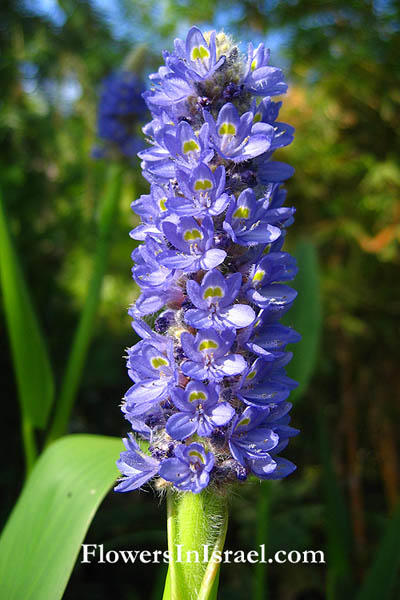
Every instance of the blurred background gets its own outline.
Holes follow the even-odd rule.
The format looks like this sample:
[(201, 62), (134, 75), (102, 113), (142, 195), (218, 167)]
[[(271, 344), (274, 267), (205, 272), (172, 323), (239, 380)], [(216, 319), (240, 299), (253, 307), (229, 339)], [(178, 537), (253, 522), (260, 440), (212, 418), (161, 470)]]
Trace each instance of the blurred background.
[[(10, 225), (34, 305), (45, 334), (56, 381), (61, 377), (75, 326), (83, 305), (96, 242), (100, 198), (113, 153), (94, 159), (92, 150), (98, 144), (96, 115), (102, 79), (125, 62), (134, 47), (142, 43), (139, 78), (159, 67), (162, 49), (172, 49), (174, 36), (184, 37), (190, 25), (225, 30), (243, 43), (264, 41), (272, 52), (271, 64), (284, 68), (290, 86), (279, 117), (296, 127), (295, 142), (276, 157), (293, 165), (297, 173), (288, 183), (288, 204), (297, 207), (296, 222), (289, 231), (287, 249), (305, 248), (313, 269), (310, 305), (317, 313), (322, 304), (322, 323), (309, 316), (314, 339), (299, 348), (310, 376), (294, 399), (293, 424), (302, 431), (285, 453), (299, 468), (287, 481), (271, 484), (251, 483), (238, 489), (231, 503), (231, 519), (226, 548), (250, 550), (266, 542), (269, 555), (278, 550), (323, 549), (326, 554), (327, 565), (290, 564), (258, 568), (251, 565), (223, 565), (220, 598), (298, 600), (353, 598), (382, 550), (382, 539), (393, 521), (399, 493), (400, 235), (400, 6), (393, 0), (248, 0), (225, 2), (218, 0), (90, 0), (3, 0), (0, 7), (1, 86), (0, 135), (0, 181)], [(135, 159), (125, 158), (123, 186), (110, 238), (110, 251), (93, 335), (69, 431), (124, 436), (127, 428), (117, 405), (129, 385), (122, 356), (125, 348), (136, 342), (126, 311), (138, 293), (130, 277), (132, 242), (128, 234), (136, 222), (129, 203), (148, 189)], [(166, 549), (165, 508), (151, 491), (122, 495), (108, 494), (89, 530), (86, 543), (103, 543), (107, 549)], [(102, 600), (112, 595), (127, 600), (160, 598), (165, 570), (154, 565), (76, 565), (65, 599)], [(3, 459), (0, 479), (2, 521), (6, 519), (20, 491), (24, 468), (20, 440), (20, 415), (3, 315), (0, 324), (4, 337), (0, 357), (3, 395), (1, 437)], [(399, 598), (400, 580), (394, 571), (400, 555), (385, 554), (393, 566), (391, 582), (381, 581), (386, 593), (369, 598)]]

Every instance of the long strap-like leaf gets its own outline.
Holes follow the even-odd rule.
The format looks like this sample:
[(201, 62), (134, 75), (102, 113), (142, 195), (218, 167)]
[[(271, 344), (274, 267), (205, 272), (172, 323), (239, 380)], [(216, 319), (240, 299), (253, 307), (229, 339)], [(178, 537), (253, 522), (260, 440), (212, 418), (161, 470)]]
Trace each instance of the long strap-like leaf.
[(294, 286), (298, 293), (293, 306), (284, 318), (284, 322), (295, 329), (302, 337), (301, 341), (296, 344), (294, 355), (287, 368), (288, 375), (300, 384), (297, 389), (291, 392), (290, 401), (297, 401), (306, 391), (315, 368), (318, 357), (318, 348), (321, 336), (322, 316), (322, 309), (319, 272), (317, 252), (314, 244), (308, 240), (300, 240), (297, 244), (294, 251), (299, 270), (294, 282)]
[(29, 472), (33, 465), (36, 457), (36, 447), (34, 439), (34, 428), (45, 428), (47, 423), (54, 396), (54, 381), (47, 349), (14, 246), (8, 221), (0, 191), (0, 274), (5, 316), (9, 333), (21, 411), (23, 436), (25, 451), (27, 471)]
[(399, 589), (394, 589), (395, 582), (399, 572), (400, 558), (400, 504), (392, 517), (388, 521), (382, 538), (371, 566), (356, 597), (356, 600), (388, 600), (392, 598), (398, 597)]
[(9, 519), (0, 539), (0, 598), (6, 600), (60, 600), (63, 594), (85, 535), (100, 503), (118, 474), (115, 462), (122, 445), (120, 439), (90, 435), (73, 435), (61, 439), (49, 446), (38, 460)]

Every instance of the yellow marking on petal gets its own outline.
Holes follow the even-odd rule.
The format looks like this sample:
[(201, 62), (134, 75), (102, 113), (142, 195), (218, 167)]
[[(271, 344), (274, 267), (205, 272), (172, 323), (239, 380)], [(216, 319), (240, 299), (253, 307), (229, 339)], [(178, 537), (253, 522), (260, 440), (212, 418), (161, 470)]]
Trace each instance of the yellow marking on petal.
[(192, 450), (190, 451), (189, 452), (189, 456), (196, 457), (200, 459), (203, 464), (204, 464), (204, 459), (202, 455), (197, 451), (196, 450)]
[(193, 48), (191, 52), (191, 59), (192, 61), (199, 60), (203, 60), (210, 57), (210, 54), (208, 50), (205, 46), (201, 45)]
[(254, 123), (262, 121), (261, 120), (261, 115), (258, 111), (254, 116), (253, 121)]
[(256, 371), (252, 371), (247, 375), (246, 379), (252, 380), (256, 375)]
[(207, 179), (199, 179), (195, 181), (194, 190), (197, 191), (210, 189), (214, 186), (213, 185), (211, 181)]
[(201, 351), (208, 349), (217, 349), (219, 346), (215, 341), (211, 340), (203, 340), (199, 346), (198, 348), (200, 352)]
[(262, 281), (263, 277), (264, 279), (265, 271), (261, 270), (257, 270), (254, 276), (252, 281), (255, 282), (257, 282)]
[(214, 287), (208, 287), (205, 291), (202, 298), (206, 299), (210, 297), (221, 297), (221, 299), (224, 295), (222, 289), (218, 286)]
[(192, 139), (192, 140), (185, 141), (183, 145), (183, 152), (186, 154), (193, 151), (198, 151), (200, 148), (196, 141)]
[(163, 366), (168, 366), (169, 364), (169, 363), (165, 358), (161, 357), (155, 357), (151, 359), (151, 361), (153, 368), (158, 369)]
[(250, 211), (248, 207), (243, 206), (239, 206), (233, 215), (233, 218), (240, 219), (248, 219), (249, 217)]
[(188, 241), (193, 241), (197, 239), (202, 239), (203, 237), (202, 232), (196, 229), (191, 229), (193, 230), (186, 230), (183, 237), (185, 241), (190, 242)]
[(243, 419), (239, 422), (237, 427), (248, 425), (250, 422), (251, 421), (250, 418), (247, 417)]
[(189, 401), (192, 402), (196, 400), (207, 400), (207, 398), (206, 394), (203, 393), (205, 392), (197, 391), (193, 391), (195, 392), (191, 392), (189, 396)]
[(166, 197), (162, 197), (159, 202), (159, 206), (161, 210), (162, 211), (166, 211), (167, 209), (165, 205), (167, 199)]
[(219, 135), (236, 135), (236, 128), (233, 123), (227, 122), (225, 122), (220, 126), (219, 131)]
[(256, 58), (254, 59), (253, 60), (251, 64), (251, 70), (254, 71), (257, 65), (257, 61)]

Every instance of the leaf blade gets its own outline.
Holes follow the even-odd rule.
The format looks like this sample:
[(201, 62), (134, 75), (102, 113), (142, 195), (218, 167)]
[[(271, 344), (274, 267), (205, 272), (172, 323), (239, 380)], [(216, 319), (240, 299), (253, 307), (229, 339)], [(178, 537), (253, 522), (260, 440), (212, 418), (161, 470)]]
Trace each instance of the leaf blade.
[(293, 287), (299, 292), (292, 307), (283, 320), (284, 324), (291, 326), (302, 336), (302, 340), (294, 345), (293, 357), (287, 368), (287, 374), (300, 384), (291, 394), (290, 400), (294, 401), (299, 399), (306, 391), (317, 362), (319, 342), (321, 334), (322, 318), (322, 308), (320, 292), (320, 281), (317, 252), (314, 244), (307, 240), (301, 240), (297, 243), (294, 253), (298, 263), (299, 271), (295, 279)]
[(43, 429), (46, 425), (54, 398), (54, 379), (44, 338), (39, 325), (13, 242), (4, 206), (1, 191), (0, 194), (0, 276), (6, 320), (9, 334), (23, 421), (34, 427)]
[(45, 598), (49, 600), (60, 600), (63, 594), (85, 535), (99, 505), (118, 474), (115, 462), (121, 448), (121, 439), (90, 435), (71, 435), (61, 439), (49, 446), (38, 461), (8, 521), (0, 539), (0, 597), (10, 600)]
[(389, 600), (394, 589), (394, 585), (397, 571), (400, 561), (400, 504), (391, 518), (388, 522), (385, 529), (372, 564), (368, 572), (356, 597), (356, 600), (373, 600), (376, 598), (383, 600)]

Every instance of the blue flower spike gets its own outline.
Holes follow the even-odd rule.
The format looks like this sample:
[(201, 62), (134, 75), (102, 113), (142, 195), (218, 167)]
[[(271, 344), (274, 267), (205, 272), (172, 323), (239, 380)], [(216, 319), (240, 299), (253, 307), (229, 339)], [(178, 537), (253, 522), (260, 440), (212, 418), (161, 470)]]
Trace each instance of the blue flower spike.
[[(251, 476), (261, 479), (278, 479), (288, 476), (296, 466), (279, 455), (298, 431), (290, 426), (288, 397), (297, 384), (286, 375), (285, 368), (293, 355), (285, 347), (300, 340), (297, 332), (279, 322), (295, 301), (296, 291), (287, 284), (297, 273), (296, 260), (282, 249), (287, 229), (293, 222), (295, 208), (285, 206), (286, 194), (282, 183), (294, 173), (291, 166), (272, 160), (274, 150), (291, 144), (294, 128), (278, 120), (281, 103), (271, 99), (286, 92), (287, 87), (281, 69), (269, 65), (270, 53), (262, 43), (255, 49), (250, 43), (246, 57), (240, 52), (232, 39), (223, 33), (203, 32), (192, 26), (185, 40), (176, 39), (173, 52), (164, 52), (165, 65), (150, 77), (151, 87), (142, 95), (151, 113), (151, 120), (143, 129), (149, 146), (138, 153), (145, 178), (151, 189), (131, 205), (142, 221), (130, 234), (141, 243), (133, 252), (132, 274), (141, 294), (129, 310), (133, 328), (142, 340), (127, 350), (127, 369), (133, 383), (123, 398), (122, 411), (131, 429), (118, 463), (122, 476), (115, 491), (131, 491), (153, 479), (156, 488), (197, 494), (208, 487), (221, 493)], [(138, 446), (141, 440), (149, 445), (147, 453)]]

